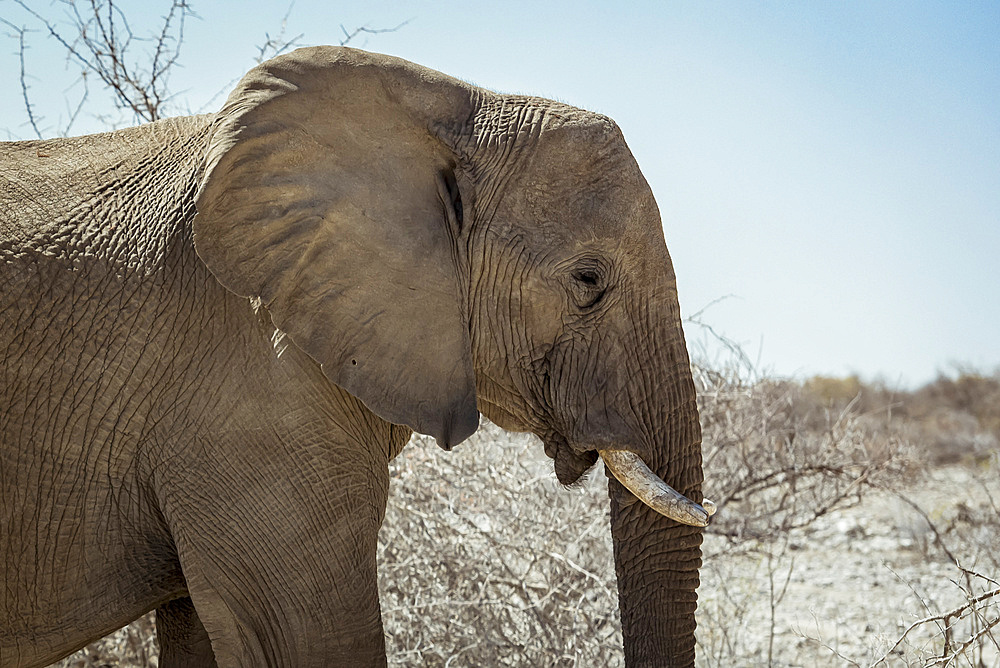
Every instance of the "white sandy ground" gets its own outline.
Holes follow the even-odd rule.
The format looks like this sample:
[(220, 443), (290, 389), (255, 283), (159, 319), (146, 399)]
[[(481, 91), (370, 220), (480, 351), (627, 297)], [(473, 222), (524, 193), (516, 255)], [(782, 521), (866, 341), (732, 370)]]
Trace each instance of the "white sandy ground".
[[(702, 665), (769, 665), (784, 666), (869, 666), (884, 658), (885, 666), (929, 666), (944, 647), (940, 626), (927, 623), (910, 632), (898, 647), (892, 648), (905, 630), (915, 622), (964, 604), (963, 575), (935, 544), (928, 522), (904, 501), (885, 492), (871, 492), (860, 505), (830, 513), (783, 545), (774, 545), (776, 556), (744, 555), (731, 560), (725, 555), (711, 556), (718, 539), (706, 537), (706, 562), (700, 594), (699, 637)], [(970, 557), (968, 561), (957, 534), (975, 529), (965, 523), (970, 511), (991, 512), (989, 497), (980, 485), (983, 480), (994, 500), (1000, 500), (1000, 480), (993, 469), (953, 466), (933, 471), (928, 481), (902, 491), (925, 512), (962, 565), (998, 581), (1000, 575), (993, 565)], [(1000, 648), (988, 640), (975, 651), (946, 666), (1000, 666)], [(744, 624), (712, 624), (718, 619), (741, 608)], [(977, 594), (997, 588), (997, 584), (973, 578)], [(954, 630), (959, 645), (969, 636), (967, 621)], [(987, 617), (994, 621), (1000, 613), (999, 601), (993, 600)], [(995, 558), (1000, 549), (1000, 536), (979, 537), (993, 542)], [(771, 600), (776, 601), (771, 639)]]

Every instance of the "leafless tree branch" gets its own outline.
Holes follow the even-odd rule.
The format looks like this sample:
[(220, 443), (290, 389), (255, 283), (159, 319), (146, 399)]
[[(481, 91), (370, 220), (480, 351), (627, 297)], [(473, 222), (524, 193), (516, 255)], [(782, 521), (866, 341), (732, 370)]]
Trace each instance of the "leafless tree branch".
[(22, 96), (29, 123), (38, 138), (42, 138), (42, 134), (39, 127), (30, 98), (28, 91), (27, 77), (25, 63), (25, 53), (27, 46), (25, 40), (25, 35), (30, 31), (25, 27), (20, 27), (0, 17), (0, 21), (12, 29), (18, 40), (19, 74), (19, 78)]
[(83, 92), (78, 102), (75, 107), (71, 107), (68, 96), (66, 100), (68, 116), (68, 120), (65, 126), (61, 129), (60, 134), (64, 136), (69, 136), (72, 127), (75, 123), (89, 98), (89, 77), (87, 72), (81, 74), (80, 81), (83, 87)]
[[(53, 4), (63, 10), (61, 18), (51, 18), (29, 4), (29, 0), (14, 0), (14, 4), (26, 12), (49, 38), (54, 39), (65, 51), (67, 62), (79, 70), (78, 80), (83, 83), (83, 94), (75, 105), (67, 101), (68, 122), (59, 131), (67, 135), (90, 99), (90, 79), (95, 76), (111, 94), (115, 109), (132, 115), (139, 123), (159, 120), (171, 112), (175, 95), (170, 91), (169, 78), (179, 63), (187, 18), (196, 17), (189, 0), (171, 0), (155, 29), (148, 32), (133, 28), (121, 6), (121, 0), (54, 0)], [(11, 36), (18, 40), (21, 92), (28, 121), (35, 135), (41, 137), (45, 128), (30, 95), (29, 77), (25, 54), (31, 41), (26, 36), (34, 31), (0, 18), (12, 31)], [(304, 33), (287, 36), (289, 19), (294, 6), (292, 2), (284, 14), (278, 34), (265, 33), (265, 42), (258, 46), (255, 59), (258, 63), (303, 45)], [(361, 35), (373, 35), (397, 31), (410, 21), (405, 21), (391, 28), (373, 28), (366, 25), (350, 31), (341, 24), (344, 37), (338, 44), (346, 45)], [(204, 106), (203, 111), (232, 86), (235, 81), (230, 82)], [(112, 125), (122, 120), (100, 116), (96, 116)]]
[[(969, 599), (963, 604), (951, 610), (940, 614), (928, 616), (918, 620), (909, 625), (890, 648), (879, 658), (871, 663), (872, 667), (883, 664), (904, 641), (907, 636), (915, 629), (924, 625), (942, 623), (947, 627), (950, 625), (951, 620), (963, 616), (971, 611), (975, 610), (978, 605), (1000, 595), (1000, 587)], [(964, 652), (1000, 622), (1000, 617), (995, 619), (957, 648), (952, 648), (946, 643), (945, 651), (929, 665), (939, 665), (950, 660)]]
[(408, 24), (410, 19), (402, 22), (396, 26), (391, 28), (383, 28), (379, 29), (363, 26), (356, 28), (352, 31), (348, 31), (342, 23), (340, 27), (344, 35), (344, 39), (339, 42), (339, 46), (346, 46), (360, 34), (378, 34), (394, 32)]
[(289, 18), (294, 7), (294, 3), (291, 3), (281, 21), (279, 32), (273, 38), (269, 33), (265, 33), (265, 41), (263, 45), (258, 46), (258, 54), (254, 59), (259, 64), (271, 58), (281, 54), (291, 49), (302, 45), (301, 40), (305, 37), (303, 32), (289, 39), (285, 37)]
[[(85, 92), (81, 102), (71, 114), (67, 131), (79, 114), (83, 104), (88, 98), (87, 75), (94, 75), (111, 91), (117, 108), (132, 113), (138, 121), (155, 121), (165, 116), (167, 105), (172, 98), (168, 84), (170, 72), (177, 66), (184, 37), (185, 20), (195, 14), (186, 0), (172, 0), (157, 31), (144, 38), (136, 35), (123, 11), (111, 0), (87, 0), (87, 12), (82, 12), (78, 0), (59, 0), (65, 11), (69, 27), (62, 27), (33, 9), (23, 0), (14, 0), (18, 5), (42, 25), (47, 33), (66, 50), (67, 58), (80, 69), (80, 78), (84, 80)], [(33, 118), (30, 101), (25, 99), (29, 118)], [(151, 49), (142, 49), (137, 44), (152, 43)], [(32, 124), (38, 134), (37, 123)]]
[[(292, 37), (286, 37), (289, 19), (294, 8), (294, 1), (288, 7), (282, 19), (278, 33), (273, 36), (269, 33), (265, 33), (265, 41), (261, 44), (256, 46), (257, 53), (253, 60), (259, 64), (265, 61), (299, 47), (306, 46), (304, 41), (305, 33), (300, 33)], [(338, 44), (345, 47), (360, 34), (378, 34), (394, 32), (408, 24), (408, 20), (390, 28), (370, 28), (364, 25), (349, 32), (343, 25), (339, 26), (346, 37)], [(233, 79), (220, 89), (203, 105), (199, 109), (199, 114), (208, 111), (216, 101), (229, 91), (239, 79)]]

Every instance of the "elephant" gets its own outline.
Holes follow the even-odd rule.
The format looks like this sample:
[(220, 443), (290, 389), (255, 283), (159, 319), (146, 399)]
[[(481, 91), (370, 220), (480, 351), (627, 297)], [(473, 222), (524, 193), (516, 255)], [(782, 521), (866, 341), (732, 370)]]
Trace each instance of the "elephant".
[(174, 118), (91, 136), (4, 143), (0, 149), (0, 505), (3, 581), (0, 591), (0, 666), (42, 666), (155, 609), (161, 666), (243, 666), (386, 665), (376, 576), (376, 541), (387, 503), (390, 463), (416, 431), (449, 451), (477, 430), (481, 414), (504, 429), (537, 434), (560, 482), (568, 486), (604, 458), (625, 657), (628, 666), (693, 665), (702, 531), (715, 507), (702, 497), (701, 430), (673, 272), (655, 199), (617, 125), (607, 117), (543, 98), (495, 93), (401, 59), (349, 48), (309, 46), (267, 61), (244, 75), (218, 114)]

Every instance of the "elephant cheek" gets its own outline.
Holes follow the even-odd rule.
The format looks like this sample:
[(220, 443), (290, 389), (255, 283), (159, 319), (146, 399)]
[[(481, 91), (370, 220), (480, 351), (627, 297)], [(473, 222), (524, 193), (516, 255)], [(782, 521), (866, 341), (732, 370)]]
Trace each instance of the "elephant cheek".
[(530, 348), (526, 352), (531, 353), (540, 348), (551, 348), (563, 333), (564, 325), (562, 314), (567, 312), (568, 304), (565, 297), (535, 276), (530, 275), (513, 295), (512, 304), (520, 314), (525, 338), (522, 342)]

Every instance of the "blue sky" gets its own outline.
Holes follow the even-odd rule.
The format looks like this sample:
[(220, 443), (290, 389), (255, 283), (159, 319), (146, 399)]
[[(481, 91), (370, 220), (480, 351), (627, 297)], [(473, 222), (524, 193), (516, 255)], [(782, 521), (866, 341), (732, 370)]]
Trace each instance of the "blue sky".
[[(799, 377), (817, 374), (880, 376), (892, 383), (916, 385), (959, 362), (991, 371), (1000, 364), (1000, 4), (993, 2), (519, 2), (487, 3), (440, 1), (343, 3), (297, 0), (289, 13), (288, 34), (304, 33), (304, 44), (334, 43), (341, 38), (340, 25), (387, 27), (410, 21), (396, 32), (373, 36), (352, 45), (397, 55), (496, 90), (543, 95), (608, 114), (617, 120), (658, 199), (686, 315), (705, 309), (703, 320), (738, 343), (768, 372)], [(189, 22), (180, 69), (170, 82), (179, 95), (176, 112), (215, 110), (225, 97), (210, 100), (249, 68), (266, 32), (277, 33), (288, 3), (249, 8), (248, 3), (191, 0), (201, 19)], [(63, 55), (36, 33), (26, 59), (37, 107), (55, 127), (70, 80)], [(0, 133), (29, 139), (19, 93), (16, 41), (0, 32)], [(135, 0), (129, 10), (138, 33), (162, 12), (163, 2)], [(24, 12), (8, 0), (0, 3), (0, 16), (19, 25), (30, 23)], [(104, 128), (89, 116), (75, 128), (80, 133)], [(688, 340), (695, 346), (706, 334), (691, 326)], [(46, 1), (38, 9), (58, 11)]]

